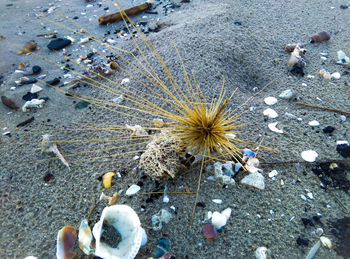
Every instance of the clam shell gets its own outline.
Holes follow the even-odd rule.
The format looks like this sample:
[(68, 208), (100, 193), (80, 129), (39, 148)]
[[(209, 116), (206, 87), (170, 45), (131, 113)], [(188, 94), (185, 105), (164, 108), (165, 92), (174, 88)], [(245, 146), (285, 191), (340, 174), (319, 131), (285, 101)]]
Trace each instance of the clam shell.
[(87, 219), (83, 219), (81, 222), (79, 229), (78, 237), (79, 243), (79, 248), (87, 255), (94, 254), (94, 249), (91, 248), (91, 245), (93, 241), (93, 237), (91, 231), (91, 230), (88, 224), (88, 220)]
[[(140, 221), (135, 211), (130, 207), (126, 205), (112, 205), (114, 206), (107, 207), (103, 210), (100, 221), (97, 222), (93, 228), (93, 235), (95, 238), (96, 245), (95, 248), (95, 255), (103, 258), (116, 259), (133, 259), (137, 254), (140, 248), (142, 240), (143, 234), (141, 226)], [(119, 233), (121, 237), (121, 241), (118, 243), (117, 247), (113, 248), (106, 243), (101, 238), (104, 231), (103, 227), (104, 223), (114, 227)]]

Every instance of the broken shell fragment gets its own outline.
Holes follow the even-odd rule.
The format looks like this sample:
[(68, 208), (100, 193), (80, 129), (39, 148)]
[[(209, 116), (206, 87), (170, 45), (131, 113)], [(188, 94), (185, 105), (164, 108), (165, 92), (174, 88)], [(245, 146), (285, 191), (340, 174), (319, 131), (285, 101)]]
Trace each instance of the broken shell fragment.
[(143, 136), (148, 135), (148, 134), (144, 128), (140, 125), (133, 125), (135, 126), (126, 125), (126, 128), (132, 131), (131, 137), (132, 136)]
[(270, 97), (266, 97), (264, 100), (264, 102), (268, 105), (273, 105), (277, 103), (277, 99), (275, 97), (269, 96)]
[(258, 247), (255, 252), (255, 258), (258, 259), (267, 259), (267, 255), (268, 249), (265, 247)]
[(1, 96), (1, 100), (3, 104), (12, 109), (18, 110), (19, 108), (14, 101), (9, 98), (5, 96)]
[(288, 66), (292, 67), (295, 66), (304, 67), (306, 64), (305, 60), (301, 57), (306, 53), (306, 49), (301, 48), (301, 46), (297, 44), (292, 52), (288, 62)]
[(318, 153), (312, 150), (308, 150), (301, 152), (301, 156), (305, 161), (310, 162), (315, 162), (317, 157), (318, 157)]
[(270, 123), (268, 124), (268, 128), (272, 131), (278, 133), (283, 133), (284, 131), (280, 129), (279, 129), (276, 127), (278, 123), (279, 122), (273, 122), (275, 123)]
[(130, 186), (127, 190), (125, 194), (128, 196), (132, 196), (136, 194), (141, 188), (140, 186), (134, 184)]
[(111, 187), (112, 179), (112, 177), (116, 174), (113, 172), (108, 172), (104, 174), (102, 178), (102, 183), (104, 187), (104, 188), (109, 189)]
[(24, 45), (23, 50), (18, 52), (19, 55), (24, 54), (22, 53), (26, 54), (34, 51), (34, 49), (35, 51), (37, 47), (37, 43), (35, 41), (31, 41), (29, 42), (28, 42)]
[(106, 195), (102, 192), (100, 196), (99, 200), (104, 200), (109, 204), (107, 205), (112, 205), (116, 203), (116, 201), (119, 196), (118, 192), (115, 192), (113, 196), (111, 197)]
[(78, 235), (79, 247), (86, 255), (94, 254), (95, 250), (92, 248), (93, 244), (93, 238), (91, 230), (88, 224), (88, 220), (87, 219), (83, 219), (80, 224), (79, 231)]
[(265, 109), (263, 112), (263, 115), (268, 117), (269, 118), (274, 119), (272, 118), (277, 118), (278, 116), (277, 112), (274, 110), (270, 108), (267, 108), (269, 109)]
[[(143, 237), (145, 233), (142, 229), (139, 218), (134, 210), (130, 207), (126, 205), (114, 205), (109, 207), (104, 208), (100, 219), (93, 228), (93, 234), (96, 243), (95, 248), (95, 256), (112, 259), (130, 259), (135, 258), (140, 248)], [(113, 246), (111, 246), (111, 242), (113, 242)]]
[(42, 153), (54, 153), (69, 170), (70, 170), (70, 167), (68, 163), (58, 149), (57, 145), (54, 142), (53, 137), (52, 135), (44, 134), (43, 137), (41, 144), (41, 149)]
[(75, 227), (68, 225), (64, 227), (58, 232), (57, 239), (56, 255), (57, 259), (70, 259), (75, 257), (77, 253), (73, 253), (72, 250), (76, 243), (77, 237), (77, 232), (75, 228)]
[(318, 33), (311, 36), (310, 43), (319, 43), (323, 42), (328, 41), (331, 37), (329, 33), (324, 31), (322, 31)]
[(22, 110), (24, 112), (26, 112), (33, 108), (42, 108), (44, 103), (45, 103), (45, 100), (43, 99), (33, 99), (29, 101), (28, 101), (23, 105)]

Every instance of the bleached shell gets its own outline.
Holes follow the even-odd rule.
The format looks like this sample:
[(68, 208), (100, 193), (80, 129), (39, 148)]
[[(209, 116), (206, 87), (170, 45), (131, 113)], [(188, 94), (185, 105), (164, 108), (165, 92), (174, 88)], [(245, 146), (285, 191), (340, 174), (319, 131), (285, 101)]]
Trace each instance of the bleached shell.
[(91, 230), (88, 224), (88, 220), (87, 219), (83, 219), (80, 224), (79, 231), (78, 235), (79, 247), (86, 255), (94, 254), (94, 249), (91, 249), (91, 245), (93, 241), (93, 237), (91, 231)]
[(216, 211), (212, 214), (212, 216), (211, 221), (213, 225), (214, 225), (217, 230), (221, 229), (225, 224), (226, 226), (227, 220), (226, 216)]
[(132, 185), (127, 189), (126, 194), (127, 196), (131, 196), (136, 194), (141, 188), (140, 186), (134, 184)]
[(301, 156), (305, 161), (310, 162), (315, 162), (317, 157), (318, 157), (318, 153), (315, 151), (311, 150), (307, 150), (302, 152), (301, 151)]
[(281, 130), (276, 127), (278, 123), (279, 122), (273, 122), (275, 123), (270, 123), (268, 124), (268, 128), (272, 131), (278, 133), (283, 133), (283, 130)]
[(341, 78), (341, 74), (339, 72), (335, 72), (331, 74), (331, 77), (335, 79), (340, 79)]
[(277, 170), (273, 170), (268, 174), (270, 178), (277, 176), (278, 174)]
[(320, 124), (318, 121), (314, 120), (312, 122), (311, 120), (308, 124), (308, 125), (313, 126), (319, 126)]
[(30, 101), (28, 101), (23, 105), (22, 110), (23, 112), (27, 112), (29, 109), (34, 108), (42, 108), (44, 103), (45, 103), (45, 100), (41, 99), (33, 99)]
[(258, 247), (255, 252), (255, 258), (258, 259), (267, 259), (267, 250), (269, 250), (265, 247)]
[(269, 96), (271, 97), (266, 97), (264, 100), (264, 102), (268, 105), (273, 105), (277, 103), (277, 99), (274, 97), (273, 97)]
[(267, 117), (272, 119), (274, 118), (277, 118), (278, 116), (277, 112), (274, 110), (270, 108), (268, 108), (263, 111), (264, 116), (268, 116)]
[[(95, 225), (93, 228), (93, 235), (96, 241), (95, 251), (95, 255), (103, 258), (116, 259), (133, 259), (137, 254), (140, 248), (142, 240), (143, 232), (140, 223), (140, 221), (135, 211), (130, 207), (126, 205), (114, 205), (105, 208), (102, 212), (101, 218)], [(114, 248), (105, 243), (101, 239), (102, 234), (104, 230), (102, 228), (104, 222), (112, 226), (119, 232), (121, 236), (121, 240), (118, 245)]]
[(217, 204), (222, 204), (222, 200), (220, 199), (213, 199), (212, 201)]
[(330, 248), (332, 248), (332, 244), (331, 240), (326, 237), (322, 236), (321, 235), (320, 240), (321, 242), (323, 247)]

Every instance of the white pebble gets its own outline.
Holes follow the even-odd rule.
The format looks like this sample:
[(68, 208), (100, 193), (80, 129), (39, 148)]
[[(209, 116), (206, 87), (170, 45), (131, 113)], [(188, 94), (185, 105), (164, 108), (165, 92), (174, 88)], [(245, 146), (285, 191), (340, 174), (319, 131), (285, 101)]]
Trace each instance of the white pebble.
[(111, 44), (113, 44), (117, 42), (116, 40), (111, 39), (107, 39), (107, 42)]
[(220, 199), (213, 199), (212, 201), (217, 204), (222, 204), (222, 200)]
[(340, 117), (341, 121), (345, 122), (347, 118), (346, 117), (345, 115), (340, 115)]
[(34, 94), (35, 93), (37, 93), (43, 90), (41, 87), (35, 84), (33, 84), (31, 89), (30, 92)]
[(241, 181), (242, 184), (248, 185), (256, 188), (262, 190), (266, 189), (265, 188), (264, 176), (261, 173), (257, 172), (253, 172), (255, 173), (250, 173), (250, 174), (245, 176)]
[(268, 116), (267, 117), (272, 119), (274, 118), (277, 118), (278, 116), (277, 112), (274, 110), (270, 108), (268, 108), (263, 111), (264, 116)]
[(130, 82), (130, 79), (128, 78), (124, 78), (123, 80), (122, 78), (121, 85), (122, 85), (126, 84)]
[(284, 91), (278, 96), (281, 98), (286, 100), (290, 100), (294, 95), (293, 91), (290, 89), (288, 89)]
[(275, 123), (270, 123), (268, 124), (268, 128), (272, 131), (278, 133), (283, 133), (283, 130), (278, 129), (276, 126), (278, 123), (279, 122), (273, 122)]
[(310, 192), (308, 193), (307, 194), (307, 195), (310, 199), (314, 199), (314, 197), (312, 193)]
[(336, 140), (336, 145), (345, 145), (343, 144), (348, 145), (349, 145), (349, 142), (345, 140), (338, 140), (337, 142)]
[(273, 105), (277, 103), (277, 99), (274, 97), (273, 97), (269, 96), (271, 97), (266, 97), (264, 100), (264, 102), (268, 105)]
[(308, 124), (308, 125), (313, 126), (319, 126), (320, 124), (318, 121), (314, 120), (312, 122), (311, 120)]
[(307, 199), (305, 195), (301, 194), (300, 196), (302, 200), (306, 201)]
[(331, 74), (331, 77), (335, 79), (340, 79), (341, 76), (339, 72), (335, 72)]
[(315, 162), (317, 157), (318, 157), (318, 153), (315, 151), (311, 150), (307, 150), (302, 152), (301, 151), (301, 156), (305, 161), (310, 162)]
[(134, 184), (130, 186), (127, 190), (125, 194), (128, 196), (131, 196), (136, 194), (141, 188), (140, 186)]
[(304, 87), (307, 87), (307, 84), (305, 83), (300, 84)]
[(276, 170), (275, 170), (272, 171), (268, 174), (270, 178), (274, 177), (279, 174), (278, 173)]

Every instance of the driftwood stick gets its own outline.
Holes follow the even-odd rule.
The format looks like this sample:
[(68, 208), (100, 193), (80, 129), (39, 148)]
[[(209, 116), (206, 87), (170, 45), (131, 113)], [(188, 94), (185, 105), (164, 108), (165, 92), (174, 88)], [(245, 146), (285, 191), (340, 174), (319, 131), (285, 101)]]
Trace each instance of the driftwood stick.
[[(147, 10), (150, 9), (150, 8), (154, 2), (152, 1), (147, 1), (147, 2), (124, 10), (125, 14), (130, 17), (130, 16), (138, 14)], [(122, 18), (123, 16), (120, 11), (116, 13), (105, 15), (103, 15), (98, 18), (99, 25), (106, 25), (104, 24), (116, 22), (123, 19)]]
[(303, 103), (297, 102), (296, 104), (300, 106), (308, 107), (313, 108), (319, 109), (323, 110), (337, 113), (342, 114), (348, 116), (350, 116), (350, 112), (348, 112), (332, 108), (324, 107), (322, 106), (318, 106), (310, 104)]

